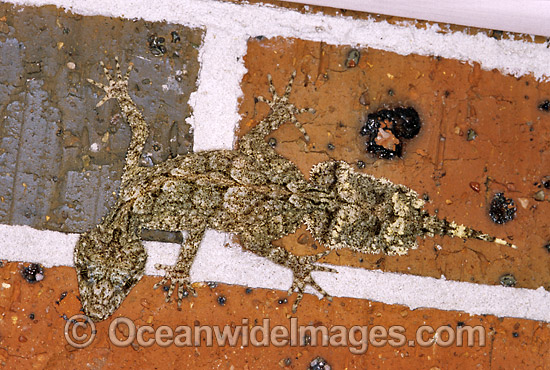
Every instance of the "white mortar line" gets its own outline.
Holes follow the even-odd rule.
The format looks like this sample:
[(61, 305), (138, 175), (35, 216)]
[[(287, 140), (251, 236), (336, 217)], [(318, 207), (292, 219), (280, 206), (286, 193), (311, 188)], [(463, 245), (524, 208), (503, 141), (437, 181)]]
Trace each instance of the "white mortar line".
[[(319, 284), (335, 297), (347, 297), (372, 300), (388, 304), (400, 304), (414, 309), (423, 307), (445, 310), (457, 310), (472, 314), (488, 314), (500, 317), (513, 317), (550, 322), (550, 293), (542, 288), (536, 290), (483, 285), (417, 276), (324, 264), (326, 266), (338, 269), (338, 273), (317, 272), (313, 274)], [(290, 270), (284, 268), (235, 246), (224, 247), (226, 236), (215, 231), (207, 231), (208, 243), (203, 243), (191, 270), (192, 281), (213, 281), (259, 288), (287, 290), (290, 286), (292, 277)], [(0, 236), (3, 246), (0, 250), (0, 259), (41, 263), (46, 267), (62, 265), (73, 266), (72, 252), (78, 235), (36, 230), (26, 226), (14, 226), (0, 225)], [(146, 268), (146, 275), (160, 275), (153, 267), (155, 263), (172, 264), (176, 261), (179, 245), (171, 243), (145, 242), (149, 257)]]
[(379, 22), (372, 19), (362, 20), (355, 20), (350, 17), (336, 16), (328, 16), (321, 14), (304, 14), (291, 10), (262, 5), (237, 4), (207, 0), (177, 0), (165, 3), (157, 2), (152, 6), (149, 0), (129, 0), (117, 2), (109, 0), (84, 1), (80, 0), (13, 0), (8, 2), (24, 5), (55, 5), (83, 15), (101, 15), (131, 18), (141, 18), (151, 21), (167, 21), (197, 27), (205, 27), (227, 35), (234, 35), (240, 39), (256, 35), (293, 37), (335, 44), (360, 45), (392, 51), (405, 55), (412, 53), (423, 55), (435, 55), (472, 62), (478, 62), (484, 68), (489, 70), (495, 68), (518, 77), (530, 73), (539, 78), (550, 76), (550, 52), (545, 45), (511, 40), (497, 40), (482, 34), (473, 36), (462, 33), (438, 33), (440, 27), (432, 26), (427, 29), (418, 29), (412, 26), (391, 25), (384, 21)]
[(550, 6), (550, 1), (485, 0), (481, 1), (475, 0), (383, 0), (286, 0), (292, 2), (331, 7), (339, 9), (345, 9), (410, 18), (477, 27), (498, 30), (550, 36), (550, 26), (549, 22)]

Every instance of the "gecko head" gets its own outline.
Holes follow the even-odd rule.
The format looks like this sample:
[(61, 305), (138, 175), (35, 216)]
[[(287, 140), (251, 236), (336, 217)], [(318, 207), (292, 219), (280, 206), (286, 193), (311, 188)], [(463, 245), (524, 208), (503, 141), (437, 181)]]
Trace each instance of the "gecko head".
[(134, 286), (143, 275), (147, 256), (146, 252), (141, 243), (138, 239), (128, 237), (128, 235), (117, 229), (108, 231), (102, 231), (100, 226), (81, 235), (77, 243), (74, 255), (81, 301), (84, 313), (94, 321), (100, 321), (106, 319), (118, 308)]

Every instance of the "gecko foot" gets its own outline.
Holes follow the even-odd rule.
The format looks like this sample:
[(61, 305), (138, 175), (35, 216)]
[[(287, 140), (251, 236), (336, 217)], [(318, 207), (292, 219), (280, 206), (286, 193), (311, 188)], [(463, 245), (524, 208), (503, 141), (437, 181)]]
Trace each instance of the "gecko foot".
[[(309, 113), (315, 114), (315, 110), (311, 108), (305, 108), (299, 109), (289, 102), (289, 97), (292, 90), (292, 86), (297, 72), (294, 70), (282, 96), (278, 95), (274, 86), (271, 75), (268, 73), (269, 90), (272, 96), (272, 101), (259, 95), (255, 100), (268, 104), (274, 113), (282, 119), (272, 121), (277, 123), (288, 122), (293, 123), (300, 131), (303, 134), (306, 141), (310, 140), (309, 136), (301, 124), (296, 118), (296, 114)], [(277, 127), (271, 127), (271, 131), (277, 129)]]
[(107, 94), (97, 103), (96, 107), (103, 105), (107, 101), (112, 98), (119, 99), (119, 97), (126, 97), (128, 94), (128, 81), (129, 75), (133, 67), (132, 63), (129, 64), (127, 71), (124, 76), (122, 75), (119, 62), (118, 57), (115, 57), (116, 64), (115, 69), (115, 75), (112, 75), (101, 60), (100, 64), (108, 81), (108, 85), (103, 84), (95, 81), (91, 79), (87, 79), (88, 82), (99, 88), (103, 90)]
[(311, 272), (315, 271), (332, 272), (337, 272), (336, 270), (323, 266), (314, 265), (313, 263), (330, 253), (330, 251), (326, 251), (312, 256), (291, 256), (286, 265), (291, 268), (294, 274), (294, 279), (291, 287), (288, 291), (289, 296), (295, 291), (297, 291), (297, 298), (292, 307), (292, 311), (294, 314), (297, 310), (298, 306), (302, 299), (307, 285), (309, 284), (326, 298), (327, 300), (332, 301), (332, 297), (322, 288), (317, 284), (311, 275)]
[(193, 296), (198, 296), (191, 284), (189, 273), (189, 267), (181, 266), (177, 264), (173, 266), (169, 265), (156, 264), (155, 267), (158, 270), (165, 270), (165, 275), (161, 281), (154, 285), (154, 289), (156, 289), (169, 283), (170, 283), (168, 291), (166, 295), (166, 302), (170, 302), (173, 293), (177, 285), (178, 291), (177, 304), (180, 309), (183, 298), (190, 292)]

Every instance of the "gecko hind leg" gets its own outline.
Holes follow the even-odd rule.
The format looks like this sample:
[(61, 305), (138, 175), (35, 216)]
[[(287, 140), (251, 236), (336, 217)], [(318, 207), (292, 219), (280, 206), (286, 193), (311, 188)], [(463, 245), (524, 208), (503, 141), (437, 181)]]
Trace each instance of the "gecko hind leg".
[(292, 90), (293, 83), (296, 75), (296, 70), (292, 74), (283, 94), (279, 95), (274, 87), (271, 75), (268, 75), (269, 89), (272, 98), (268, 99), (262, 96), (257, 96), (256, 101), (266, 103), (271, 109), (268, 115), (239, 140), (239, 150), (248, 155), (256, 155), (259, 151), (271, 157), (275, 155), (274, 149), (265, 142), (265, 137), (285, 123), (290, 122), (298, 128), (307, 142), (311, 139), (300, 122), (297, 120), (296, 115), (303, 113), (315, 113), (315, 110), (311, 108), (305, 108), (299, 109), (289, 102), (289, 97)]
[(270, 74), (267, 75), (269, 85), (269, 89), (272, 99), (270, 100), (262, 96), (258, 96), (255, 100), (268, 104), (272, 110), (272, 114), (286, 118), (282, 123), (280, 119), (278, 122), (270, 122), (271, 124), (266, 127), (269, 131), (264, 134), (267, 135), (285, 121), (289, 121), (297, 127), (303, 135), (306, 141), (310, 140), (309, 136), (306, 132), (301, 123), (297, 120), (296, 115), (303, 113), (310, 113), (314, 114), (315, 110), (312, 108), (303, 108), (299, 109), (289, 102), (289, 98), (291, 93), (293, 84), (296, 76), (296, 71), (293, 72), (282, 96), (278, 95), (275, 88)]
[(289, 268), (293, 273), (293, 281), (291, 287), (287, 290), (289, 296), (295, 291), (297, 292), (297, 298), (292, 307), (292, 311), (295, 313), (304, 295), (306, 286), (310, 285), (324, 297), (331, 302), (332, 298), (312, 277), (311, 273), (315, 271), (328, 272), (339, 272), (331, 268), (314, 264), (315, 262), (329, 254), (331, 250), (326, 251), (315, 255), (297, 256), (289, 252), (284, 248), (272, 245), (271, 242), (266, 242), (267, 239), (265, 235), (252, 235), (246, 232), (239, 235), (243, 248), (255, 254), (268, 259), (277, 264)]
[(315, 271), (330, 272), (337, 272), (336, 270), (325, 266), (314, 265), (313, 263), (330, 253), (332, 251), (326, 251), (316, 255), (308, 256), (292, 256), (295, 258), (290, 258), (287, 266), (291, 268), (294, 274), (292, 286), (288, 290), (288, 296), (297, 291), (297, 298), (293, 304), (291, 312), (296, 313), (298, 307), (303, 297), (307, 285), (311, 286), (329, 301), (332, 301), (332, 297), (315, 281), (311, 275), (311, 272)]

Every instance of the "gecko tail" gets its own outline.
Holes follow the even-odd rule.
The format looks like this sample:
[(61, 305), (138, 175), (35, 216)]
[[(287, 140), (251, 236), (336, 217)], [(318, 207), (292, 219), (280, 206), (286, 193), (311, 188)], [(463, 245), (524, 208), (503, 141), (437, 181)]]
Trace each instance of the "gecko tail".
[(476, 239), (510, 247), (514, 249), (518, 249), (516, 245), (510, 243), (503, 239), (492, 236), (470, 228), (464, 225), (453, 222), (449, 222), (444, 219), (440, 219), (435, 216), (433, 216), (426, 214), (423, 229), (426, 230), (426, 234), (436, 234), (465, 239)]

